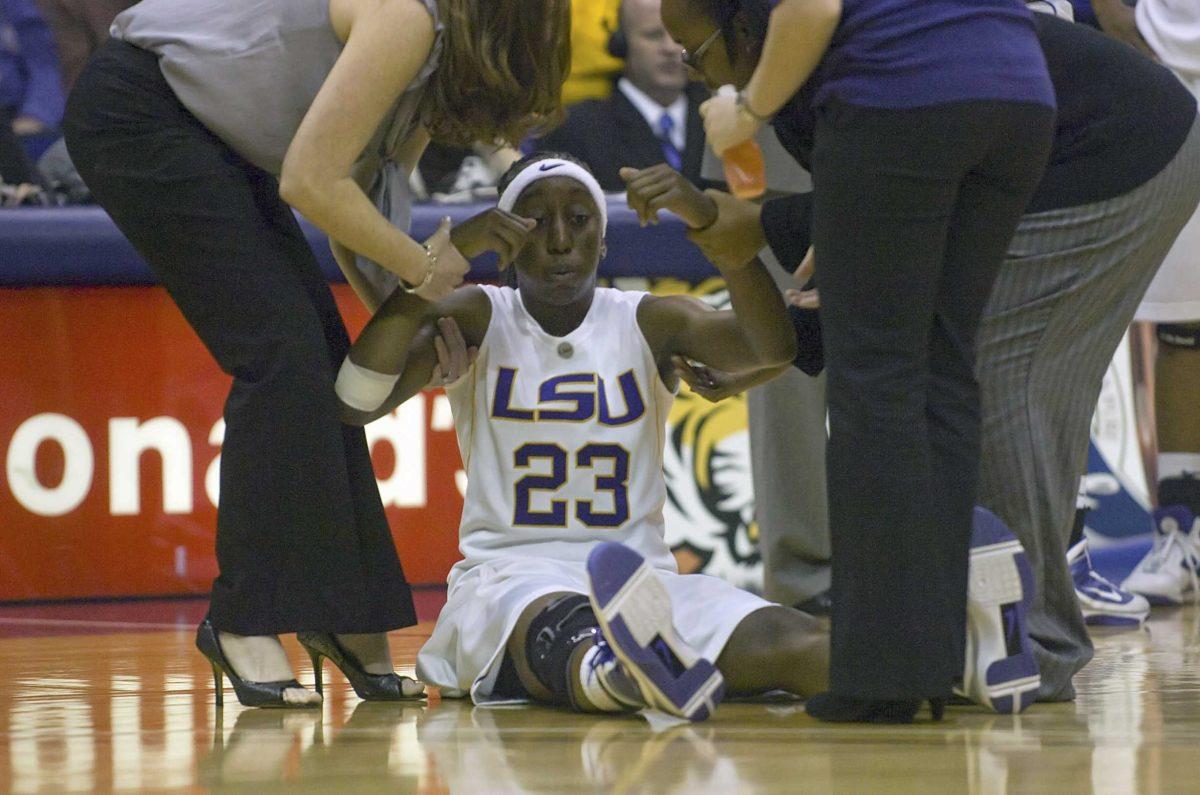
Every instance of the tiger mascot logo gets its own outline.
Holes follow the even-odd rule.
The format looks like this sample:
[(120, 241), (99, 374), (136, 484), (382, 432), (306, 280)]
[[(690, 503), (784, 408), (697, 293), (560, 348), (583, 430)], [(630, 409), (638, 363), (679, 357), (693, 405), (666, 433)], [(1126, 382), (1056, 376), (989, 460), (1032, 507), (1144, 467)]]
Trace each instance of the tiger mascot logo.
[[(668, 492), (664, 513), (667, 541), (683, 573), (701, 572), (722, 578), (738, 586), (760, 591), (762, 574), (750, 462), (747, 405), (743, 394), (713, 404), (693, 393), (683, 383), (668, 419), (663, 468)], [(729, 297), (722, 281), (714, 278), (695, 285), (675, 279), (658, 279), (648, 286), (654, 295), (688, 294), (718, 309), (729, 308)]]

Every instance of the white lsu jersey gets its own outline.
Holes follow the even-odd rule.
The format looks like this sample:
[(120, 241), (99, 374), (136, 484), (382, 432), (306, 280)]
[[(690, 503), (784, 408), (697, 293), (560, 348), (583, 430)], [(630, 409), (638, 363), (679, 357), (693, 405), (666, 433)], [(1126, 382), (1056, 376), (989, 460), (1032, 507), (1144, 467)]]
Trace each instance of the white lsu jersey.
[(507, 287), (482, 286), (492, 305), (492, 319), (470, 372), (447, 389), (468, 482), (460, 529), (461, 560), (450, 575), (451, 583), (478, 563), (521, 555), (582, 564), (595, 543), (614, 540), (635, 549), (656, 567), (676, 571), (675, 562), (663, 538), (666, 488), (662, 470), (665, 422), (674, 397), (664, 384), (637, 320), (637, 307), (645, 294), (598, 287), (583, 323), (564, 338), (550, 335), (527, 313), (518, 291)]

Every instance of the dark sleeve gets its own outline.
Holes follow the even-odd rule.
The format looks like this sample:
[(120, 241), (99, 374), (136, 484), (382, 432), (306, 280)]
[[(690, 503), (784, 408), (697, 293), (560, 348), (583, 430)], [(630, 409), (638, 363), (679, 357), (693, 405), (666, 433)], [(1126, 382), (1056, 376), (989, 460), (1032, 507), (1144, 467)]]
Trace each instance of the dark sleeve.
[(769, 246), (783, 268), (792, 273), (799, 267), (811, 244), (812, 192), (792, 195), (769, 200), (763, 204), (761, 214), (761, 226)]
[(788, 309), (796, 335), (798, 352), (793, 362), (794, 366), (810, 376), (816, 376), (824, 369), (823, 341), (818, 310), (804, 309), (789, 305)]
[(1196, 98), (1172, 72), (1126, 45), (1088, 27), (1045, 14), (1032, 14), (1058, 102), (1054, 143), (1045, 172), (1025, 212), (1032, 213), (1082, 206), (1123, 196), (1148, 182), (1170, 164), (1190, 134), (1197, 115)]
[[(769, 200), (762, 205), (761, 224), (769, 246), (783, 268), (792, 273), (799, 267), (811, 243), (812, 195), (810, 191)], [(788, 309), (796, 336), (798, 352), (792, 364), (808, 375), (817, 376), (824, 369), (823, 341), (818, 310), (804, 309), (789, 305)]]

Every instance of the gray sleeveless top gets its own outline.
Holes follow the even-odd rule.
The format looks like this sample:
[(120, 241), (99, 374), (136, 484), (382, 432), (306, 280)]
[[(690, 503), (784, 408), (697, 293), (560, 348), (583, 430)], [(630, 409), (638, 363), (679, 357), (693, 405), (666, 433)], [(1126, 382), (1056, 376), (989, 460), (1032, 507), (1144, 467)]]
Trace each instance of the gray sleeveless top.
[[(162, 72), (183, 105), (233, 150), (261, 169), (278, 176), (287, 150), (303, 118), (343, 48), (331, 25), (328, 0), (144, 0), (115, 17), (110, 35), (157, 54)], [(400, 229), (409, 230), (413, 198), (406, 174), (389, 154), (419, 126), (418, 109), (425, 84), (437, 66), (444, 42), (436, 0), (422, 0), (435, 23), (435, 42), (427, 60), (380, 127), (354, 169), (356, 177), (383, 214)], [(395, 276), (359, 256), (358, 267), (373, 285), (387, 294), (396, 284)]]

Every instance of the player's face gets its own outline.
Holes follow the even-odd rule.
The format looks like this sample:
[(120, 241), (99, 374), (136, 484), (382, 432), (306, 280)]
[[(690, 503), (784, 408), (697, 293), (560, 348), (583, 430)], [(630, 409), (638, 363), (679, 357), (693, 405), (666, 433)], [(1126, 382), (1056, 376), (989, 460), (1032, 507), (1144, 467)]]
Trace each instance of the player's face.
[(537, 225), (515, 262), (520, 288), (546, 303), (554, 305), (569, 305), (593, 292), (603, 242), (600, 213), (589, 191), (575, 180), (564, 177), (553, 177), (533, 182), (520, 196), (514, 207), (515, 214), (537, 221)]

